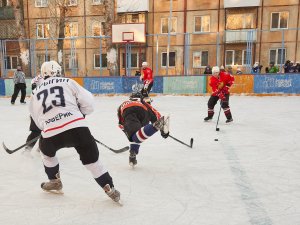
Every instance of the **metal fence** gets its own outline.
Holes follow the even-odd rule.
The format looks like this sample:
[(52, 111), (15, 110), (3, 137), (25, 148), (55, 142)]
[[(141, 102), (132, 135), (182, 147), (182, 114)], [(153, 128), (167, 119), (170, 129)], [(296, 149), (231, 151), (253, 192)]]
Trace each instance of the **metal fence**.
[[(253, 63), (257, 61), (266, 66), (273, 60), (281, 69), (287, 58), (296, 62), (300, 57), (298, 41), (298, 29), (263, 30), (253, 29), (245, 30), (227, 30), (223, 32), (182, 33), (150, 34), (146, 35), (146, 43), (142, 44), (131, 43), (115, 45), (116, 51), (116, 68), (114, 68), (114, 73), (111, 73), (108, 60), (111, 56), (107, 57), (107, 44), (110, 40), (110, 37), (103, 36), (95, 37), (76, 37), (61, 39), (30, 39), (21, 41), (9, 39), (0, 41), (0, 55), (1, 77), (11, 77), (18, 64), (22, 61), (22, 65), (25, 65), (24, 71), (28, 77), (34, 76), (39, 72), (41, 64), (45, 61), (52, 60), (58, 61), (63, 67), (64, 75), (69, 76), (87, 77), (96, 76), (134, 76), (136, 72), (140, 70), (143, 61), (147, 61), (153, 69), (155, 75), (194, 75), (203, 74), (204, 70), (207, 65), (223, 65), (227, 67), (231, 66), (235, 68), (241, 67), (244, 73), (250, 73)], [(58, 49), (58, 45), (59, 41), (63, 41), (63, 49)]]

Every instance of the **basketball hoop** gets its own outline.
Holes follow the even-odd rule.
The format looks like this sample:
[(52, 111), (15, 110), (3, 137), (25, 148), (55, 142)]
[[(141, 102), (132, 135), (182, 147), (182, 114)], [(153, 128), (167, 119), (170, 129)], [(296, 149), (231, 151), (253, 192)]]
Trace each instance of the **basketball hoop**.
[(125, 48), (125, 66), (125, 75), (127, 76), (131, 76), (131, 52), (132, 44), (137, 45), (141, 44), (142, 43), (146, 43), (145, 23), (132, 23), (128, 24), (113, 24), (112, 27), (112, 43), (115, 44), (123, 44)]
[(124, 42), (128, 42), (126, 43), (130, 42), (134, 42), (134, 32), (122, 32), (122, 41)]
[(112, 27), (112, 43), (116, 44), (137, 43), (145, 43), (146, 41), (145, 24), (143, 23), (139, 23), (135, 24), (113, 24)]

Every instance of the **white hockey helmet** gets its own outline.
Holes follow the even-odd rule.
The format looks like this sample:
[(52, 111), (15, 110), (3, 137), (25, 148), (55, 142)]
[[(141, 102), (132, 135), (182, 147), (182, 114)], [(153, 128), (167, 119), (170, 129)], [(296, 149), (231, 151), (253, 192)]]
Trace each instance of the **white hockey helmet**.
[(44, 62), (41, 66), (41, 76), (43, 77), (47, 76), (46, 73), (46, 68), (47, 66), (46, 65), (50, 62)]
[(219, 73), (220, 72), (220, 68), (218, 66), (214, 66), (212, 69), (212, 74)]
[(143, 62), (142, 65), (142, 67), (144, 67), (148, 66), (148, 63), (147, 62)]
[(44, 62), (41, 68), (41, 73), (42, 77), (49, 76), (51, 77), (56, 76), (60, 76), (61, 74), (61, 66), (55, 61), (51, 61), (47, 62)]

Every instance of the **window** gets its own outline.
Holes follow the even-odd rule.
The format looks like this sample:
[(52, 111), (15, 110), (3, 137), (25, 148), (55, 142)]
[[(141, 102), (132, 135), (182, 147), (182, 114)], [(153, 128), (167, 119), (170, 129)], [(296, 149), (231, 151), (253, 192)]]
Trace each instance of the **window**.
[[(100, 67), (100, 54), (94, 54), (94, 69), (99, 69)], [(101, 68), (106, 68), (107, 66), (107, 54), (101, 54)]]
[(49, 24), (37, 24), (37, 37), (38, 39), (49, 38)]
[(75, 55), (74, 54), (73, 58), (71, 54), (66, 54), (65, 57), (65, 69), (68, 70), (77, 69), (78, 67), (78, 63), (77, 56)]
[(103, 31), (102, 33), (103, 27), (103, 22), (95, 21), (94, 21), (92, 25), (92, 36), (99, 36), (103, 35)]
[[(139, 58), (138, 57), (138, 53), (132, 53), (131, 56), (131, 68), (138, 68), (138, 62)], [(126, 61), (125, 53), (123, 53), (122, 64), (122, 68), (125, 68), (126, 67), (126, 63), (125, 59)]]
[(210, 32), (210, 16), (196, 16), (194, 19), (194, 31), (197, 32)]
[(206, 67), (208, 64), (208, 51), (200, 51), (198, 52), (193, 52), (193, 68), (197, 68)]
[[(168, 25), (169, 18), (162, 18), (161, 21), (161, 33), (168, 33), (169, 29), (168, 31), (169, 27), (169, 23)], [(171, 33), (176, 33), (177, 31), (177, 19), (176, 17), (172, 17), (171, 20), (170, 34)]]
[(10, 6), (8, 5), (10, 5), (8, 1), (9, 0), (1, 0), (0, 3), (0, 7)]
[(138, 23), (139, 21), (139, 14), (132, 14), (131, 17), (131, 22), (134, 23)]
[(286, 29), (288, 28), (288, 24), (289, 12), (277, 12), (275, 13), (271, 13), (271, 29)]
[[(167, 67), (175, 67), (176, 63), (176, 52), (169, 52), (169, 66)], [(167, 65), (167, 52), (162, 52), (161, 68), (162, 67), (166, 67)]]
[(6, 69), (11, 69), (9, 70), (17, 69), (18, 61), (18, 56), (6, 56)]
[(273, 62), (274, 63), (278, 65), (278, 64), (281, 65), (279, 64), (284, 64), (286, 60), (286, 50), (285, 48), (281, 49), (283, 48), (280, 48), (276, 49), (270, 49), (269, 56), (269, 63)]
[[(249, 58), (248, 60), (247, 58), (247, 51), (245, 50), (243, 50), (242, 53), (243, 58), (242, 63), (242, 65), (247, 65), (249, 62)], [(247, 63), (247, 59), (248, 61)]]
[(76, 22), (70, 22), (66, 24), (65, 29), (65, 36), (68, 37), (74, 37), (78, 36), (78, 23)]
[(227, 16), (226, 23), (226, 29), (233, 30), (245, 29), (249, 29), (253, 28), (253, 19), (254, 15), (252, 14), (231, 14)]
[(226, 50), (225, 61), (226, 66), (233, 65), (244, 65), (246, 61), (246, 51), (244, 50)]
[(104, 0), (92, 0), (92, 4), (94, 5), (98, 5), (102, 4), (102, 1)]
[(46, 0), (35, 0), (35, 7), (47, 7), (48, 5), (48, 1)]
[(136, 14), (138, 13), (134, 14), (129, 14), (125, 13), (127, 14), (121, 14), (118, 16), (118, 20), (122, 23), (145, 23), (145, 14)]
[(138, 23), (139, 21), (139, 14), (127, 14), (126, 17), (126, 23)]
[(66, 0), (66, 5), (69, 6), (77, 6), (77, 0)]
[(47, 61), (50, 61), (50, 55), (47, 55), (47, 56), (43, 54), (37, 54), (37, 65), (39, 69), (43, 63)]

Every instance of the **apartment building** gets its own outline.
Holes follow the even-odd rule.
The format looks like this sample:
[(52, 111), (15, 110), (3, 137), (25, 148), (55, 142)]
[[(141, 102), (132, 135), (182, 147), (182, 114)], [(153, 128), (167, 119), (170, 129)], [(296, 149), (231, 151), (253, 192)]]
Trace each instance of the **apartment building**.
[[(232, 66), (235, 70), (238, 66), (245, 72), (250, 72), (250, 68), (256, 60), (265, 67), (271, 62), (281, 65), (288, 59), (295, 62), (300, 61), (299, 40), (299, 20), (300, 6), (298, 0), (245, 0), (241, 1), (227, 0), (212, 1), (208, 0), (115, 0), (115, 24), (145, 24), (145, 34), (146, 38), (144, 43), (121, 43), (115, 44), (117, 55), (118, 75), (134, 75), (135, 71), (139, 70), (143, 61), (148, 60), (156, 75), (185, 75), (202, 74), (206, 65)], [(63, 2), (67, 9), (65, 17), (64, 32), (65, 38), (62, 49), (58, 50), (58, 28), (61, 12), (52, 0), (25, 0), (24, 5), (25, 22), (30, 56), (30, 70), (29, 74), (38, 72), (41, 63), (46, 60), (53, 59), (63, 62), (64, 72), (67, 76), (108, 76), (109, 72), (107, 68), (107, 42), (111, 37), (104, 36), (105, 14), (105, 8), (102, 0), (68, 0)], [(8, 13), (11, 8), (5, 0), (1, 0), (0, 9), (0, 21), (1, 27), (7, 27), (0, 31), (1, 49), (0, 55), (2, 76), (10, 76), (18, 63), (20, 55), (15, 35), (13, 21), (13, 13)], [(126, 69), (130, 66), (129, 74)]]

